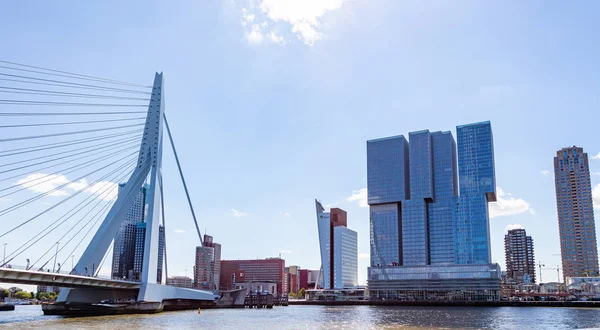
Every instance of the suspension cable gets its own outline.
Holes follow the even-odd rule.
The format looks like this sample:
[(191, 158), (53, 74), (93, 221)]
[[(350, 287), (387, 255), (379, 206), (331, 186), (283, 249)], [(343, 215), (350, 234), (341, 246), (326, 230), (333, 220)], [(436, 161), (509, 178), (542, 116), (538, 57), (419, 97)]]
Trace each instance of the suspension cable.
[[(8, 255), (10, 259), (0, 266), (1, 268), (8, 263), (45, 237), (67, 221), (82, 210), (87, 206), (94, 201), (95, 194), (91, 194), (85, 198), (74, 207), (69, 210), (55, 221), (51, 223), (37, 234), (14, 251)], [(108, 181), (103, 183), (99, 191), (103, 192), (107, 189), (109, 189), (113, 179), (115, 179), (120, 175), (116, 175)], [(44, 235), (32, 243), (31, 242), (41, 235), (44, 234)], [(127, 174), (125, 174), (119, 182), (125, 178)], [(30, 243), (31, 244), (28, 246), (23, 249), (23, 247)], [(47, 230), (53, 226), (55, 227), (47, 231)], [(122, 174), (127, 171), (123, 171), (119, 174)], [(103, 201), (100, 199), (99, 203)]]
[(78, 106), (107, 107), (148, 107), (148, 105), (140, 104), (112, 104), (90, 103), (64, 102), (45, 101), (23, 100), (4, 99), (0, 99), (0, 104), (7, 105), (23, 105), (56, 106)]
[(48, 83), (44, 82), (23, 80), (6, 78), (0, 78), (0, 81), (6, 81), (20, 83), (40, 85), (49, 86), (53, 86), (66, 88), (81, 89), (88, 90), (107, 91), (120, 93), (141, 94), (152, 94), (149, 92), (137, 91), (133, 90), (109, 89), (108, 87), (100, 86), (94, 87), (76, 86), (65, 84)]
[(116, 112), (10, 112), (0, 113), (0, 116), (68, 116), (83, 115), (87, 116), (94, 115), (112, 115), (135, 114), (139, 114), (148, 113), (145, 111), (118, 111)]
[[(70, 158), (95, 151), (112, 147), (112, 145), (107, 145), (109, 146), (100, 147), (92, 149), (88, 149), (84, 151), (59, 157), (31, 164), (25, 165), (7, 170), (0, 171), (0, 174), (11, 172), (25, 168), (26, 168), (59, 160), (64, 160), (62, 159)], [(133, 141), (133, 140), (126, 145), (138, 145), (140, 141)]]
[(96, 94), (74, 93), (57, 91), (47, 90), (29, 89), (0, 86), (0, 92), (8, 94), (35, 95), (41, 96), (62, 97), (80, 98), (101, 99), (128, 100), (132, 100), (151, 101), (147, 98), (138, 98), (121, 96), (105, 95)]
[[(103, 207), (99, 209), (97, 213), (93, 216), (65, 243), (61, 247), (56, 253), (58, 254), (60, 252), (71, 242), (73, 238), (91, 222), (111, 205), (111, 203), (106, 203)], [(61, 242), (69, 233), (91, 213), (100, 202), (92, 208), (78, 221), (66, 232), (56, 242)], [(48, 250), (33, 263), (30, 267), (31, 268), (41, 260), (46, 254), (52, 250), (52, 247)], [(51, 258), (43, 264), (40, 268), (41, 269), (46, 266), (46, 264), (53, 258)], [(99, 196), (100, 201), (102, 198), (102, 196)]]
[[(94, 223), (87, 232), (78, 243), (69, 255), (72, 255), (74, 252), (80, 245), (85, 239), (90, 232), (93, 227), (94, 229), (94, 227), (96, 223)], [(138, 189), (137, 191), (132, 189), (127, 195), (125, 199), (128, 199), (131, 195), (135, 193), (139, 193)], [(122, 209), (124, 205), (122, 202), (118, 207), (117, 212)], [(147, 166), (150, 162), (149, 158), (144, 164), (144, 166)], [(108, 213), (106, 213), (104, 217), (105, 218)], [(97, 218), (96, 222), (99, 220)]]
[(52, 69), (36, 66), (28, 65), (4, 60), (0, 60), (0, 64), (1, 63), (9, 64), (17, 66), (30, 68), (37, 69), (58, 73), (65, 74), (77, 77), (88, 78), (106, 82), (116, 83), (121, 84), (139, 87), (152, 88), (152, 86), (142, 85), (137, 84), (133, 83), (110, 79), (75, 73), (64, 71)]
[[(191, 212), (193, 218), (197, 233), (199, 237), (201, 246), (204, 248), (204, 241), (201, 234), (198, 223), (191, 200), (179, 160), (171, 133), (166, 116), (163, 112), (163, 117), (171, 145), (175, 158), (179, 173), (183, 184), (187, 199)], [(208, 268), (212, 283), (214, 288), (216, 288), (216, 284), (212, 270), (209, 262), (207, 262)]]
[(0, 125), (0, 128), (9, 128), (28, 127), (51, 126), (61, 125), (86, 124), (102, 123), (120, 121), (143, 120), (147, 117), (137, 117), (135, 118), (115, 119), (105, 120), (83, 121), (69, 122), (47, 123), (24, 124), (8, 125)]
[[(35, 168), (33, 171), (21, 173), (1, 179), (0, 178), (0, 182), (2, 182), (19, 177), (23, 176), (27, 176), (38, 172), (44, 170), (66, 164), (72, 162), (72, 160), (68, 160), (66, 161), (39, 168)], [(82, 156), (80, 159), (86, 158), (100, 154), (101, 154), (106, 151), (102, 151), (100, 152), (92, 153), (88, 155)], [(73, 167), (68, 167), (64, 169), (61, 170), (67, 170), (72, 168)], [(46, 162), (45, 162), (39, 164), (44, 164), (48, 162), (47, 160)]]
[[(71, 149), (73, 150), (68, 150), (36, 157), (17, 161), (11, 163), (7, 163), (0, 165), (0, 168), (29, 162), (41, 159), (48, 158), (60, 155), (67, 155), (63, 157), (70, 157), (82, 154), (81, 149)], [(139, 143), (139, 139), (136, 137), (131, 137), (133, 138), (125, 139), (116, 143), (112, 142), (105, 142), (98, 144), (87, 146), (85, 151), (83, 153), (104, 149), (111, 148), (117, 146), (122, 145), (133, 142), (135, 143)], [(62, 157), (58, 158), (62, 160)], [(0, 172), (1, 173), (5, 172)]]
[(94, 129), (78, 131), (71, 132), (57, 133), (41, 135), (29, 136), (12, 138), (4, 139), (0, 139), (0, 142), (9, 142), (23, 140), (43, 138), (59, 136), (71, 135), (78, 134), (82, 134), (94, 132), (111, 130), (132, 127), (137, 127), (145, 125), (143, 124), (137, 124), (120, 126), (97, 129)]
[[(6, 194), (0, 196), (2, 198), (12, 195), (21, 191), (26, 190), (41, 184), (52, 180), (56, 178), (59, 173), (63, 176), (70, 173), (75, 172), (87, 167), (98, 164), (100, 162), (97, 160), (91, 160), (84, 163), (83, 162), (83, 166), (79, 165), (75, 168), (65, 172), (56, 172), (51, 174), (47, 174), (40, 177), (36, 178), (23, 182), (19, 181), (17, 184), (6, 188), (0, 189), (0, 192), (19, 187), (23, 187), (22, 188)], [(101, 158), (101, 160), (105, 160), (112, 156), (120, 154), (125, 152), (131, 150), (135, 149), (135, 145), (133, 148), (129, 148), (114, 152)], [(140, 152), (136, 151), (129, 154), (125, 157), (134, 155)], [(41, 181), (38, 181), (45, 178), (48, 179)], [(37, 182), (33, 184), (29, 184), (33, 182)]]
[(82, 87), (87, 87), (100, 88), (105, 90), (114, 91), (118, 91), (138, 93), (145, 94), (151, 94), (150, 92), (146, 92), (135, 90), (116, 88), (104, 86), (84, 84), (77, 83), (64, 81), (46, 79), (27, 76), (8, 74), (4, 73), (0, 73), (1, 76), (6, 76), (6, 77), (26, 79), (36, 81), (55, 83), (59, 83), (63, 85), (77, 86)]
[[(0, 236), (0, 238), (19, 227), (26, 223), (51, 210), (61, 204), (69, 200), (98, 182), (104, 179), (108, 176), (121, 169), (130, 163), (126, 163), (113, 170), (108, 174), (88, 185), (82, 189), (77, 191), (73, 194), (47, 209), (36, 216), (30, 219)], [(33, 197), (29, 199), (7, 208), (0, 211), (0, 217), (10, 213), (34, 201), (44, 197), (52, 193), (65, 187), (72, 182), (67, 182), (47, 192)], [(109, 164), (101, 167), (78, 178), (72, 181), (78, 181), (92, 174), (104, 169), (108, 167), (113, 164)]]
[[(5, 153), (13, 152), (17, 152), (24, 151), (21, 153), (26, 153), (49, 149), (56, 148), (95, 141), (99, 140), (110, 139), (114, 137), (124, 136), (131, 135), (142, 132), (140, 129), (136, 129), (122, 133), (113, 133), (105, 135), (101, 135), (96, 137), (89, 137), (67, 141), (56, 142), (48, 144), (16, 148), (12, 149), (8, 149), (0, 151), (0, 157), (9, 156), (20, 153), (7, 154)], [(36, 149), (34, 150), (28, 150), (30, 149)]]

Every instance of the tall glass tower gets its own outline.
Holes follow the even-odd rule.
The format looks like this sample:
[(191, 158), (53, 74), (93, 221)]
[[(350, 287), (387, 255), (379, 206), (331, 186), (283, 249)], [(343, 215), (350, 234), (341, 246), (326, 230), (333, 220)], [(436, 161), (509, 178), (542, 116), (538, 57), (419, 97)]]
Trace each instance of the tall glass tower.
[(457, 126), (458, 154), (458, 163), (460, 182), (460, 196), (458, 200), (458, 211), (455, 215), (454, 241), (455, 245), (455, 256), (457, 264), (486, 264), (491, 262), (488, 202), (496, 202), (496, 193), (493, 140), (490, 121), (486, 122)]
[(595, 225), (588, 156), (580, 147), (573, 146), (559, 150), (554, 159), (555, 184), (559, 227), (563, 273), (564, 277), (599, 276), (598, 256)]
[(431, 132), (427, 130), (408, 133), (408, 141), (402, 135), (367, 141), (367, 158), (368, 202), (370, 207), (371, 251), (371, 266), (369, 270), (369, 290), (374, 297), (387, 298), (409, 297), (413, 299), (498, 299), (500, 269), (497, 264), (490, 264), (489, 224), (487, 203), (495, 200), (495, 188), (493, 146), (490, 122), (457, 126), (458, 146), (450, 132)]

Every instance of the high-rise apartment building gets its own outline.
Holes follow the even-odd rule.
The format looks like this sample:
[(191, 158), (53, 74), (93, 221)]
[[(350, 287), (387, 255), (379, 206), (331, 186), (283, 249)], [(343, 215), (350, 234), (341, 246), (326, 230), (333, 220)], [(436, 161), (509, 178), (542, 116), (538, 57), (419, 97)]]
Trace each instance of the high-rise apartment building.
[(219, 288), (221, 261), (221, 245), (217, 243), (213, 242), (213, 237), (208, 235), (204, 235), (203, 246), (196, 247), (196, 254), (194, 272), (194, 283), (197, 288), (208, 290), (215, 290)]
[(508, 231), (504, 238), (505, 248), (506, 271), (507, 277), (512, 279), (517, 283), (535, 283), (536, 279), (533, 240), (531, 236), (527, 236), (525, 229), (513, 229)]
[[(145, 219), (146, 203), (148, 185), (143, 185), (140, 190), (128, 213), (126, 215), (114, 240), (112, 266), (112, 279), (131, 279), (131, 274), (134, 267), (136, 232), (136, 227), (138, 223), (142, 223)], [(122, 182), (119, 186), (119, 193), (121, 193), (122, 189), (126, 184)]]
[[(141, 223), (137, 223), (135, 233), (134, 260), (133, 269), (129, 278), (137, 282), (141, 280), (143, 265), (143, 258), (145, 243), (147, 223), (142, 221)], [(161, 284), (162, 282), (162, 275), (164, 255), (165, 237), (164, 227), (160, 224), (159, 229), (159, 237), (157, 265), (157, 276), (156, 283)]]
[(315, 200), (316, 206), (319, 239), (321, 256), (323, 287), (325, 289), (340, 289), (346, 287), (353, 287), (358, 284), (357, 277), (358, 268), (357, 237), (356, 232), (347, 228), (347, 212), (338, 208), (333, 208), (327, 213), (319, 201)]
[(563, 277), (598, 276), (599, 272), (598, 255), (592, 194), (588, 156), (580, 147), (573, 146), (558, 150), (554, 161), (554, 170), (559, 229), (562, 261)]
[(457, 126), (458, 147), (450, 132), (431, 132), (426, 130), (409, 133), (409, 141), (403, 135), (367, 141), (368, 202), (370, 207), (371, 257), (368, 280), (370, 294), (374, 297), (385, 298), (397, 298), (409, 296), (415, 299), (498, 299), (500, 270), (499, 265), (490, 263), (488, 202), (495, 201), (495, 188), (493, 142), (490, 122)]
[[(112, 270), (112, 278), (117, 279), (126, 279), (134, 281), (140, 281), (142, 268), (146, 226), (145, 220), (147, 204), (147, 193), (148, 185), (143, 185), (132, 206), (126, 215), (114, 240)], [(164, 228), (161, 224), (159, 228), (159, 239), (157, 269), (157, 283), (162, 283), (162, 273), (164, 256), (165, 236)], [(119, 193), (126, 184), (122, 182), (119, 186)]]

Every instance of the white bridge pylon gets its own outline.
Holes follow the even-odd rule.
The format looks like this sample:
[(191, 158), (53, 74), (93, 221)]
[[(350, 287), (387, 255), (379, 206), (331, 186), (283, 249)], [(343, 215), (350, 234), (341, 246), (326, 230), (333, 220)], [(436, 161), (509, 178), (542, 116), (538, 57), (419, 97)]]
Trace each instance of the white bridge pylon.
[[(135, 169), (126, 183), (119, 193), (116, 200), (74, 268), (74, 273), (93, 276), (109, 248), (112, 241), (116, 236), (123, 221), (133, 204), (140, 189), (150, 174), (150, 183), (147, 194), (149, 200), (146, 221), (146, 226), (141, 283), (137, 300), (141, 301), (158, 302), (168, 299), (214, 300), (219, 298), (211, 292), (205, 291), (179, 288), (156, 284), (157, 274), (159, 230), (161, 210), (161, 190), (159, 186), (161, 173), (164, 111), (164, 85), (162, 73), (156, 73), (153, 85), (137, 164)], [(117, 294), (100, 290), (64, 288), (58, 298), (57, 302), (97, 302), (103, 299), (120, 298)]]

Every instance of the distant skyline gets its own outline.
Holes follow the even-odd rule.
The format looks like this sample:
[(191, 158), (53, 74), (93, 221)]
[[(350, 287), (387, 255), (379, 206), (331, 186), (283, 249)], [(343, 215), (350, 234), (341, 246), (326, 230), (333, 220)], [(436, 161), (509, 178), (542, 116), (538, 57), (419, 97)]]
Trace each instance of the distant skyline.
[[(600, 46), (595, 42), (600, 25), (596, 17), (600, 3), (590, 2), (575, 6), (560, 2), (523, 1), (443, 2), (340, 0), (283, 1), (272, 0), (197, 2), (188, 1), (162, 2), (156, 0), (124, 2), (29, 3), (13, 2), (4, 5), (0, 31), (5, 60), (150, 85), (155, 70), (165, 72), (166, 110), (201, 228), (222, 243), (222, 259), (253, 259), (282, 255), (287, 264), (318, 270), (320, 263), (317, 226), (314, 221), (314, 195), (318, 195), (326, 208), (339, 206), (348, 212), (348, 227), (358, 232), (359, 283), (365, 284), (369, 257), (369, 215), (366, 200), (366, 140), (425, 129), (442, 130), (462, 124), (490, 120), (494, 131), (497, 202), (489, 203), (492, 260), (505, 267), (503, 238), (508, 228), (524, 227), (535, 242), (536, 259), (551, 267), (561, 264), (552, 158), (560, 148), (575, 145), (588, 152), (595, 211), (600, 209), (600, 145), (595, 133), (600, 116)], [(197, 236), (169, 148), (165, 145), (164, 163), (169, 271), (170, 276), (192, 274)], [(17, 236), (6, 241), (8, 253), (22, 243)], [(17, 216), (0, 219), (0, 231), (5, 231)], [(37, 207), (56, 202), (60, 196), (48, 196), (38, 202)], [(545, 269), (543, 279), (554, 279), (556, 271)], [(56, 179), (64, 183), (75, 179), (67, 174)], [(4, 198), (1, 206), (15, 201)], [(0, 130), (0, 139), (10, 133)], [(69, 187), (61, 193), (74, 193)]]

